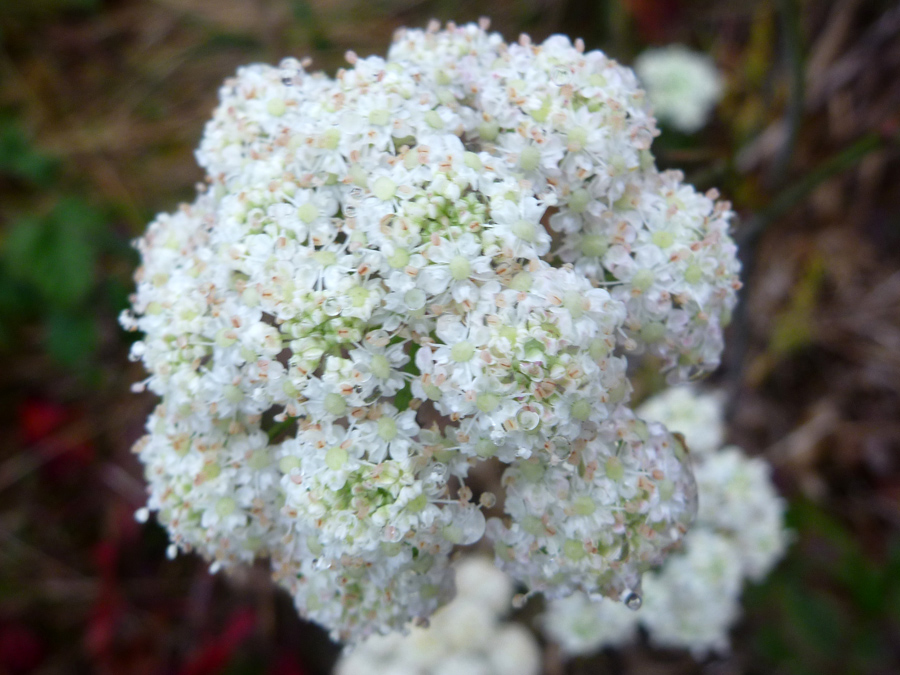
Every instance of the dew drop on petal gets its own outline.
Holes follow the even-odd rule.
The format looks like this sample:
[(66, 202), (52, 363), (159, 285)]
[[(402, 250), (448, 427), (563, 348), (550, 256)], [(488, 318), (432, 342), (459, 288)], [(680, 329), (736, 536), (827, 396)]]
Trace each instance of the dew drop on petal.
[(473, 544), (481, 539), (484, 534), (486, 526), (486, 521), (484, 516), (480, 509), (476, 508), (469, 508), (454, 516), (454, 523), (461, 528), (461, 538), (457, 543), (464, 545), (468, 545)]
[(555, 85), (562, 86), (568, 84), (571, 79), (571, 74), (569, 69), (564, 66), (556, 66), (551, 73), (551, 78)]
[(627, 595), (624, 602), (627, 608), (633, 611), (636, 611), (640, 609), (642, 605), (642, 599), (640, 595), (632, 592)]
[(341, 306), (338, 300), (332, 298), (328, 300), (324, 303), (323, 309), (326, 315), (331, 316), (336, 316), (340, 315), (341, 311)]
[(550, 449), (551, 454), (561, 460), (567, 459), (571, 453), (572, 450), (570, 441), (562, 436), (555, 436), (550, 439), (551, 448)]

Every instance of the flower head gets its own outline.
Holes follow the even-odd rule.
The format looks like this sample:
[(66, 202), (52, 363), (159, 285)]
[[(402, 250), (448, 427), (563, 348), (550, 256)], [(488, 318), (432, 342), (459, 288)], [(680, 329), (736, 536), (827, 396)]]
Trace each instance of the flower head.
[[(479, 25), (399, 32), (387, 58), (356, 58), (332, 79), (288, 58), (278, 66), (248, 65), (225, 83), (196, 155), (208, 178), (194, 203), (157, 218), (137, 245), (142, 257), (132, 309), (122, 324), (145, 334), (132, 351), (150, 373), (145, 385), (163, 399), (136, 449), (147, 470), (150, 501), (180, 550), (198, 550), (218, 569), (269, 556), (275, 578), (291, 592), (300, 611), (349, 642), (426, 618), (453, 593), (449, 553), (491, 532), (502, 566), (533, 588), (557, 595), (578, 591), (620, 597), (683, 536), (695, 510), (693, 481), (682, 445), (659, 424), (645, 424), (630, 412), (626, 353), (655, 352), (674, 381), (714, 368), (722, 348), (721, 330), (735, 301), (737, 262), (727, 231), (729, 207), (684, 185), (680, 173), (656, 171), (649, 148), (657, 129), (633, 72), (558, 35), (541, 44), (508, 44)], [(488, 525), (466, 481), (470, 467), (493, 456), (507, 463), (507, 521)]]
[(663, 48), (645, 50), (635, 61), (635, 69), (642, 83), (646, 88), (655, 113), (660, 120), (685, 133), (694, 133), (704, 126), (713, 108), (722, 96), (723, 88), (722, 78), (711, 59), (705, 54), (694, 52), (681, 45), (671, 45)]

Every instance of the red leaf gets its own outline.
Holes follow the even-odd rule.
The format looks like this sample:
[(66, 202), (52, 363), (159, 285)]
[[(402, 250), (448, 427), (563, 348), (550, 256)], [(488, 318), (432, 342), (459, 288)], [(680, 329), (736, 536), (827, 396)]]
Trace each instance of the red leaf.
[(302, 667), (297, 659), (292, 655), (288, 653), (282, 653), (273, 666), (269, 669), (268, 675), (307, 675), (307, 671)]
[(69, 418), (69, 411), (63, 406), (54, 402), (37, 399), (30, 399), (19, 405), (18, 412), (19, 431), (24, 443), (30, 445), (44, 439), (62, 426)]
[(44, 651), (41, 642), (34, 632), (26, 627), (18, 625), (5, 625), (0, 628), (0, 667), (5, 672), (20, 674), (28, 673), (36, 668), (42, 660)]

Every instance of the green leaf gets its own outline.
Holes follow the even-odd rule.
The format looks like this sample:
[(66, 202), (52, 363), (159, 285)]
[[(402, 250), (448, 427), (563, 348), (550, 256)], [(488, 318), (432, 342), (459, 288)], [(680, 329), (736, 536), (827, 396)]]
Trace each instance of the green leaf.
[(3, 255), (11, 277), (32, 286), (51, 307), (62, 309), (73, 309), (85, 300), (95, 284), (95, 267), (97, 255), (97, 234), (105, 221), (99, 212), (79, 199), (62, 199), (50, 214), (44, 218), (26, 217), (14, 224), (4, 244)]
[(785, 590), (784, 603), (790, 620), (789, 635), (797, 648), (820, 663), (834, 663), (841, 659), (845, 647), (843, 638), (846, 634), (846, 627), (842, 620), (846, 616), (839, 604), (831, 597), (820, 591), (807, 588), (803, 589), (795, 586), (787, 586)]
[(394, 399), (394, 405), (400, 412), (407, 410), (413, 397), (412, 394), (410, 382), (407, 382), (404, 387), (395, 394)]
[(95, 352), (98, 340), (94, 317), (89, 315), (72, 315), (60, 313), (53, 313), (47, 319), (45, 326), (46, 347), (51, 356), (59, 362), (70, 367), (82, 366), (88, 362)]
[(7, 119), (0, 118), (0, 173), (16, 178), (30, 182), (40, 187), (45, 187), (50, 184), (55, 176), (58, 163), (54, 158), (37, 150), (29, 140), (24, 130), (16, 123)]

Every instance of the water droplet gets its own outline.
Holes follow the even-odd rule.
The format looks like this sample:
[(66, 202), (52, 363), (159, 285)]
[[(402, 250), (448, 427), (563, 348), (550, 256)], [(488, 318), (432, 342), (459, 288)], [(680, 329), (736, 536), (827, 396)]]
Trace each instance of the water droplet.
[(425, 292), (417, 288), (413, 288), (405, 293), (404, 298), (407, 307), (411, 310), (418, 310), (425, 306), (427, 299)]
[(522, 408), (517, 415), (517, 420), (521, 429), (525, 431), (532, 431), (537, 428), (540, 423), (540, 417), (538, 413), (533, 410), (526, 408)]
[(629, 610), (635, 611), (639, 610), (642, 605), (642, 599), (640, 595), (632, 592), (627, 595), (624, 601), (624, 603)]
[(341, 306), (338, 300), (333, 298), (326, 300), (323, 306), (323, 310), (326, 315), (334, 317), (340, 315), (341, 311)]
[(385, 541), (393, 543), (399, 542), (402, 539), (403, 533), (400, 529), (392, 525), (388, 525), (388, 526), (384, 528), (383, 536)]
[(431, 466), (427, 480), (434, 483), (442, 483), (446, 481), (449, 472), (448, 468), (444, 463), (436, 462)]
[(551, 73), (551, 78), (554, 83), (560, 86), (568, 84), (571, 79), (571, 73), (569, 69), (564, 66), (556, 66)]
[(288, 71), (296, 72), (302, 68), (300, 61), (293, 57), (286, 57), (280, 61), (279, 68), (283, 70)]
[(359, 186), (353, 186), (348, 193), (348, 200), (357, 202), (362, 200), (365, 194), (365, 190)]
[(567, 459), (571, 453), (572, 449), (570, 441), (562, 436), (555, 436), (550, 439), (550, 450), (551, 454), (561, 460)]
[(357, 207), (351, 204), (345, 204), (342, 210), (345, 218), (355, 218), (357, 214)]
[(464, 545), (470, 545), (475, 543), (481, 539), (485, 532), (486, 522), (484, 515), (478, 508), (466, 508), (453, 515), (452, 527), (458, 528), (458, 536), (453, 538), (453, 543)]

